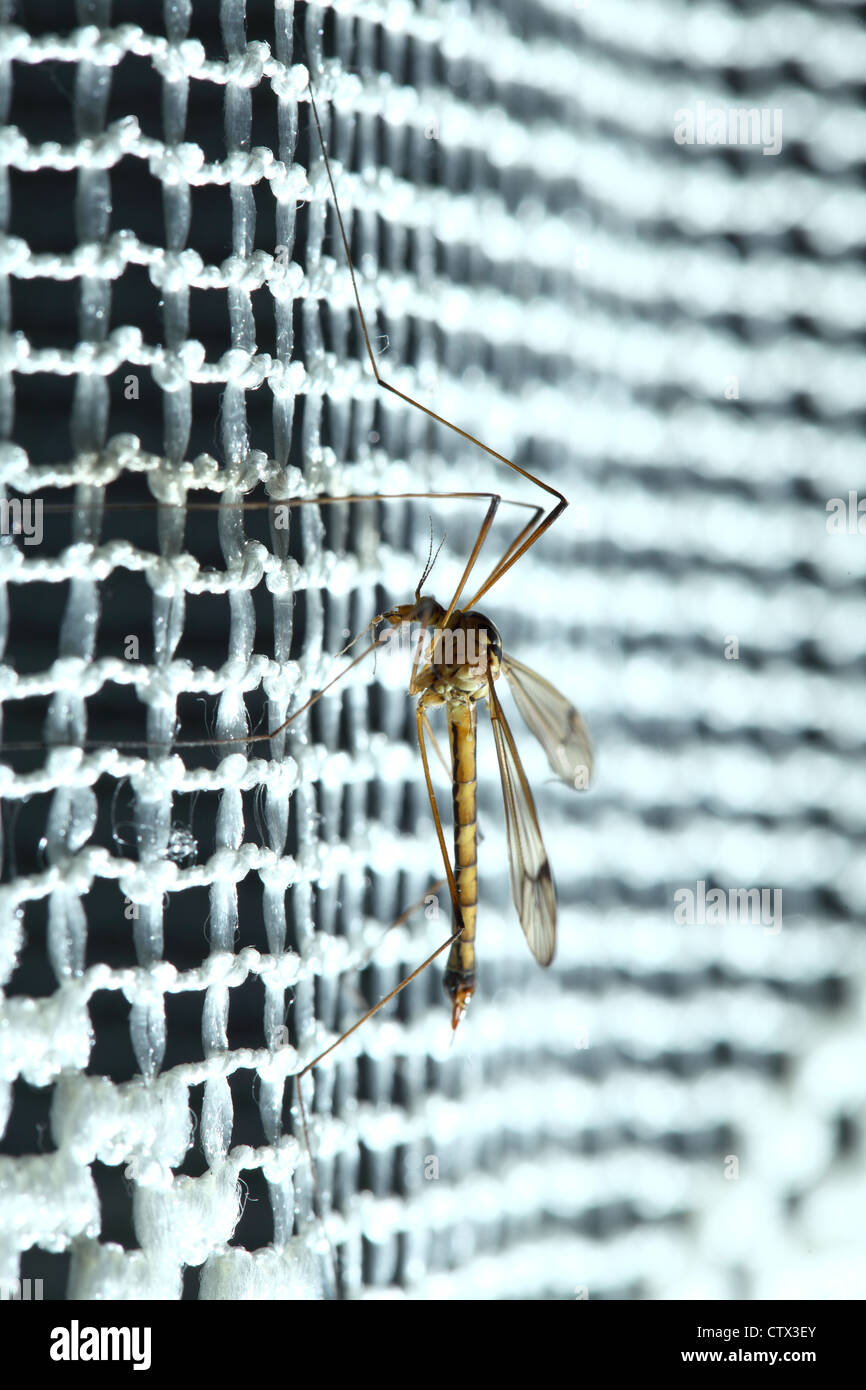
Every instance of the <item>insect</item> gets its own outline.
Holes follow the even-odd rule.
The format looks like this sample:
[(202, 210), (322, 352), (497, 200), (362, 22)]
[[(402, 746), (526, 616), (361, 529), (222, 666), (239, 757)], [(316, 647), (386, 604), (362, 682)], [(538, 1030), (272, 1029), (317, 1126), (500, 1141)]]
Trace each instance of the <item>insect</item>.
[[(548, 682), (505, 654), (495, 624), (474, 609), (563, 512), (567, 502), (562, 493), (382, 378), (370, 338), (313, 89), (309, 97), (321, 146), (367, 354), (378, 385), (544, 491), (553, 499), (549, 512), (532, 504), (531, 515), (481, 582), (470, 582), (500, 507), (500, 496), (466, 491), (443, 494), (450, 497), (487, 500), (487, 510), (459, 582), (446, 605), (423, 591), (431, 569), (428, 561), (412, 602), (388, 609), (380, 617), (387, 630), (395, 631), (408, 624), (421, 632), (410, 681), (410, 693), (418, 697), (416, 721), (424, 775), (453, 909), (453, 929), (447, 941), (355, 1025), (355, 1029), (447, 949), (450, 953), (445, 976), (456, 1029), (475, 988), (475, 934), (477, 903), (475, 848), (476, 786), (475, 747), (478, 704), (488, 704), (502, 783), (513, 897), (530, 949), (541, 965), (551, 962), (555, 941), (555, 896), (532, 797), (495, 685), (503, 672), (524, 718), (546, 751), (553, 772), (573, 784), (585, 785), (591, 763), (589, 743), (579, 714)], [(455, 827), (453, 860), (448, 851), (429, 766), (430, 712), (442, 707), (448, 727)], [(218, 737), (197, 742), (217, 748), (276, 739), (343, 677), (341, 672), (268, 732), (229, 738)], [(318, 506), (361, 498), (276, 498), (264, 503), (240, 503), (243, 509)], [(297, 1091), (305, 1134), (307, 1130), (300, 1080), (347, 1037), (348, 1032), (299, 1071)], [(355, 666), (386, 644), (381, 633), (349, 664)], [(429, 496), (423, 492), (394, 494), (401, 498)], [(195, 741), (181, 738), (174, 746), (191, 747)]]
[[(503, 793), (512, 893), (519, 920), (534, 958), (544, 967), (552, 963), (556, 939), (556, 902), (550, 867), (543, 843), (531, 790), (494, 684), (504, 672), (521, 713), (545, 750), (555, 775), (574, 787), (586, 786), (591, 775), (592, 755), (587, 732), (578, 711), (547, 681), (503, 652), (500, 634), (491, 620), (473, 608), (474, 602), (496, 582), (496, 570), (465, 609), (458, 608), (459, 588), (447, 608), (418, 588), (412, 604), (399, 605), (381, 617), (394, 628), (407, 624), (421, 626), (408, 693), (418, 696), (417, 729), (424, 771), (454, 910), (455, 933), (443, 982), (452, 1002), (452, 1027), (456, 1030), (475, 990), (476, 971), (477, 861), (476, 760), (477, 706), (485, 700), (489, 707)], [(431, 778), (425, 735), (429, 736), (428, 711), (442, 706), (447, 718), (453, 790), (454, 855), (450, 862)], [(426, 637), (426, 661), (420, 663)]]
[[(416, 588), (414, 602), (394, 607), (373, 621), (394, 629), (415, 625), (419, 630), (408, 693), (418, 696), (416, 727), (425, 780), (453, 908), (453, 936), (296, 1076), (296, 1090), (308, 1152), (310, 1145), (300, 1081), (450, 946), (444, 981), (452, 1006), (452, 1028), (456, 1031), (476, 986), (477, 846), (477, 781), (476, 758), (477, 705), (485, 700), (489, 707), (503, 794), (512, 895), (521, 926), (533, 956), (542, 967), (552, 963), (556, 942), (556, 902), (552, 876), (529, 783), (494, 685), (502, 671), (506, 675), (521, 715), (544, 749), (553, 772), (572, 787), (586, 789), (591, 774), (592, 754), (587, 731), (577, 709), (544, 678), (504, 653), (496, 625), (473, 607), (539, 539), (568, 505), (564, 495), (384, 380), (378, 368), (360, 296), (350, 248), (328, 157), (312, 82), (310, 98), (367, 353), (377, 384), (417, 408), (558, 499), (546, 515), (539, 506), (462, 609), (458, 606), (491, 528), (502, 498), (493, 495), (458, 585), (447, 607), (422, 591), (433, 564), (432, 554)], [(447, 718), (451, 764), (454, 840), (453, 864), (449, 856), (430, 771), (427, 741), (430, 731), (428, 710), (443, 707)]]
[[(413, 664), (408, 693), (418, 695), (417, 734), (427, 788), (454, 911), (454, 931), (444, 985), (452, 1001), (452, 1027), (456, 1029), (474, 992), (476, 979), (475, 936), (477, 908), (476, 713), (479, 701), (488, 702), (497, 753), (505, 811), (512, 894), (522, 929), (535, 959), (544, 967), (552, 963), (556, 940), (556, 900), (551, 873), (530, 787), (494, 685), (501, 671), (506, 675), (524, 720), (542, 744), (553, 772), (571, 786), (585, 788), (591, 775), (592, 755), (587, 731), (577, 710), (547, 681), (503, 652), (500, 635), (493, 622), (473, 608), (558, 518), (568, 504), (563, 494), (383, 379), (372, 345), (311, 81), (310, 99), (367, 353), (377, 384), (463, 437), (557, 499), (547, 514), (539, 506), (464, 607), (458, 606), (494, 520), (501, 498), (493, 496), (455, 593), (446, 607), (422, 591), (433, 562), (429, 560), (410, 605), (399, 605), (376, 619), (396, 628), (412, 623), (420, 627), (420, 639)], [(424, 730), (429, 729), (428, 710), (441, 705), (447, 717), (453, 787), (454, 863), (449, 857), (430, 773)], [(431, 638), (422, 662), (425, 637)]]

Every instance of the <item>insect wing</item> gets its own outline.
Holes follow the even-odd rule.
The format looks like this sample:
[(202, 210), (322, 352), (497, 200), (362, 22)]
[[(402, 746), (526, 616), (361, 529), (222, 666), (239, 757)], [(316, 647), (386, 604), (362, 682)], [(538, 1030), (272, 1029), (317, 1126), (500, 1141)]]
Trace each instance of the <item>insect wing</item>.
[(503, 656), (501, 668), (505, 673), (521, 716), (543, 747), (551, 767), (557, 776), (578, 790), (588, 786), (592, 770), (593, 756), (588, 734), (580, 714), (554, 686), (527, 666), (509, 656)]
[(530, 789), (494, 687), (491, 683), (489, 695), (491, 715), (504, 799), (512, 892), (520, 923), (533, 955), (541, 965), (548, 965), (553, 960), (556, 932), (556, 903), (551, 871), (544, 846)]

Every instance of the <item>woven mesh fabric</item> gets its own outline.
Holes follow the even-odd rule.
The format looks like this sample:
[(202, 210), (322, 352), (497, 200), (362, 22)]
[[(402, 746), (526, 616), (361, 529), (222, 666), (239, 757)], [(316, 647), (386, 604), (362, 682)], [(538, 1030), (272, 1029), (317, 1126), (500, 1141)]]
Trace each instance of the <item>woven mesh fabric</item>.
[[(826, 502), (856, 489), (866, 237), (858, 99), (866, 48), (858, 7), (561, 0), (344, 0), (337, 6), (168, 3), (146, 25), (120, 2), (81, 0), (63, 31), (4, 6), (0, 467), (7, 498), (45, 502), (37, 544), (34, 512), (3, 513), (3, 863), (0, 930), (0, 1280), (43, 1279), (45, 1297), (283, 1298), (333, 1293), (326, 1235), (338, 1252), (340, 1293), (445, 1298), (862, 1297), (863, 921), (862, 662), (863, 537), (828, 532)], [(470, 502), (373, 502), (298, 508), (286, 532), (241, 499), (470, 488), (536, 501), (532, 488), (406, 406), (378, 398), (364, 357), (300, 64), (312, 68), (381, 367), (394, 382), (567, 493), (573, 507), (484, 602), (512, 652), (547, 675), (582, 707), (599, 755), (589, 796), (551, 785), (544, 756), (513, 716), (560, 892), (560, 951), (547, 973), (531, 961), (510, 904), (496, 763), (481, 719), (479, 993), (453, 1047), (438, 963), (319, 1068), (307, 1091), (323, 1222), (292, 1101), (293, 1074), (448, 935), (447, 897), (385, 931), (441, 874), (400, 661), (367, 662), (272, 742), (218, 744), (279, 723), (340, 667), (334, 656), (385, 604), (410, 600), (433, 539), (447, 538), (428, 587), (448, 596), (484, 510)], [(675, 113), (701, 104), (782, 111), (781, 152), (675, 141)], [(679, 921), (678, 893), (781, 892), (782, 922)], [(512, 511), (496, 530), (503, 547), (523, 516)]]

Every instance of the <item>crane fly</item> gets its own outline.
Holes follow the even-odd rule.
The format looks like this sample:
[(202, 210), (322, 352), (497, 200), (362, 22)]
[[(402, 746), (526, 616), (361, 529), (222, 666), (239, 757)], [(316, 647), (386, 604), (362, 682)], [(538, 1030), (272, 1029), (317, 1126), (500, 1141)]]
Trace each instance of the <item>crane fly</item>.
[[(474, 992), (476, 979), (477, 857), (477, 709), (480, 702), (488, 703), (499, 769), (505, 813), (511, 890), (520, 923), (532, 954), (543, 967), (553, 960), (556, 941), (556, 902), (553, 881), (530, 786), (496, 690), (495, 681), (504, 672), (524, 720), (538, 738), (556, 775), (576, 788), (588, 785), (593, 757), (585, 727), (579, 713), (547, 680), (503, 652), (501, 637), (494, 623), (478, 610), (456, 608), (458, 593), (447, 610), (433, 597), (419, 593), (412, 604), (398, 606), (381, 616), (390, 626), (421, 625), (408, 693), (419, 696), (416, 715), (419, 746), (454, 910), (454, 932), (443, 982), (452, 1003), (452, 1027), (456, 1030)], [(443, 708), (447, 721), (451, 762), (453, 814), (453, 865), (449, 859), (432, 783), (425, 740), (429, 709)]]
[[(237, 503), (243, 509), (318, 506), (374, 500), (436, 498), (487, 499), (487, 510), (456, 589), (447, 606), (423, 590), (433, 565), (429, 557), (411, 603), (397, 605), (375, 618), (365, 631), (384, 625), (369, 645), (340, 673), (314, 693), (274, 729), (229, 739), (175, 740), (170, 747), (244, 745), (277, 738), (360, 662), (386, 644), (389, 634), (408, 625), (419, 633), (409, 684), (409, 694), (417, 698), (416, 729), (424, 777), (452, 906), (452, 931), (446, 941), (338, 1039), (296, 1072), (296, 1092), (308, 1154), (312, 1155), (300, 1080), (448, 949), (444, 982), (451, 1004), (452, 1030), (458, 1027), (476, 988), (476, 929), (478, 898), (477, 837), (477, 713), (479, 704), (488, 704), (504, 807), (511, 893), (531, 954), (542, 967), (552, 962), (556, 943), (556, 895), (530, 786), (499, 697), (496, 684), (503, 673), (523, 720), (541, 744), (554, 775), (579, 790), (588, 786), (593, 756), (584, 722), (570, 701), (541, 676), (505, 652), (495, 622), (474, 607), (554, 524), (569, 503), (560, 491), (389, 382), (381, 374), (371, 340), (312, 82), (308, 93), (366, 353), (377, 385), (545, 492), (554, 500), (550, 508), (524, 502), (514, 503), (533, 512), (466, 604), (461, 601), (503, 499), (496, 493), (463, 491), (440, 493), (410, 492), (341, 497), (290, 497)], [(453, 815), (453, 855), (449, 854), (431, 774), (428, 744), (434, 737), (429, 718), (435, 708), (444, 711), (448, 733)], [(218, 510), (220, 503), (191, 503), (187, 510)], [(171, 504), (155, 503), (154, 510), (174, 510)], [(130, 747), (130, 742), (114, 740), (111, 747)], [(71, 509), (47, 505), (46, 511)]]
[[(549, 862), (545, 851), (531, 790), (494, 685), (504, 671), (523, 717), (544, 748), (554, 774), (578, 788), (587, 787), (593, 759), (586, 729), (578, 712), (549, 682), (505, 654), (495, 624), (472, 608), (557, 520), (568, 504), (562, 493), (385, 380), (380, 373), (358, 288), (353, 259), (327, 150), (313, 84), (310, 78), (309, 95), (366, 350), (377, 385), (410, 404), (557, 499), (547, 514), (538, 506), (464, 609), (457, 606), (489, 533), (501, 498), (493, 496), (457, 589), (447, 608), (421, 591), (432, 566), (430, 560), (416, 590), (414, 603), (395, 607), (380, 618), (393, 628), (415, 623), (430, 638), (426, 662), (418, 645), (408, 692), (419, 697), (416, 713), (417, 733), (426, 784), (452, 902), (454, 930), (449, 953), (444, 983), (452, 1003), (452, 1029), (456, 1029), (475, 990), (475, 936), (477, 909), (477, 703), (488, 702), (503, 793), (512, 894), (522, 929), (536, 961), (546, 967), (553, 959), (556, 941), (556, 899)], [(447, 718), (451, 764), (455, 862), (449, 858), (431, 777), (425, 738), (429, 709), (443, 707)]]

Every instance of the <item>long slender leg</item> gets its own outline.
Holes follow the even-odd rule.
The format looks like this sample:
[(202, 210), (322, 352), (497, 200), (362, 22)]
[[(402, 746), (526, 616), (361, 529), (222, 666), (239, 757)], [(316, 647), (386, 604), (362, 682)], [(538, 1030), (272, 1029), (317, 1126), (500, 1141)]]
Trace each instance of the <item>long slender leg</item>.
[[(345, 677), (348, 672), (364, 660), (384, 642), (377, 638), (357, 656), (339, 673), (322, 687), (314, 692), (307, 700), (274, 730), (259, 734), (249, 735), (243, 742), (254, 742), (270, 740), (282, 733), (294, 723), (297, 718), (315, 703), (330, 689)], [(222, 743), (236, 743), (237, 739), (215, 740), (217, 747)], [(176, 743), (174, 747), (183, 747), (183, 743)]]
[(465, 586), (492, 525), (501, 499), (497, 496), (493, 496), (485, 516), (481, 524), (478, 535), (457, 587), (442, 622), (446, 625), (456, 607), (461, 594)]
[[(424, 732), (425, 724), (429, 725), (423, 702), (419, 700), (416, 710), (417, 732), (427, 790), (444, 865), (457, 928), (424, 961), (332, 1043), (309, 1062), (295, 1077), (296, 1096), (306, 1151), (310, 1159), (317, 1208), (322, 1216), (322, 1200), (315, 1163), (313, 1159), (308, 1120), (302, 1092), (302, 1080), (309, 1073), (430, 966), (442, 953), (457, 943), (463, 932), (463, 921), (453, 869), (448, 851), (431, 777)], [(336, 1291), (338, 1278), (336, 1252), (326, 1232), (330, 1252)], [(405, 912), (398, 921), (405, 920)]]
[(383, 940), (393, 931), (407, 922), (422, 906), (426, 906), (431, 895), (437, 895), (448, 881), (443, 877), (430, 885), (423, 896), (407, 908), (384, 929), (378, 943), (370, 949), (366, 956), (357, 966), (358, 970), (366, 969), (374, 958)]
[(418, 739), (427, 790), (444, 865), (455, 918), (459, 928), (455, 936), (459, 937), (463, 929), (463, 919), (459, 901), (454, 873), (443, 830), (435, 792), (432, 782), (424, 735), (424, 707), (420, 700), (416, 709), (416, 722)]
[[(471, 608), (482, 593), (488, 590), (513, 562), (512, 553), (529, 533), (533, 532), (544, 509), (540, 506), (517, 499), (503, 498), (497, 494), (473, 491), (454, 491), (445, 493), (415, 492), (384, 494), (350, 495), (338, 497), (323, 497), (256, 500), (228, 504), (247, 511), (284, 508), (288, 509), (310, 505), (322, 506), (338, 503), (355, 503), (364, 501), (411, 500), (470, 500), (489, 498), (488, 510), (448, 612), (449, 617), (473, 569), (500, 504), (533, 509), (533, 515), (506, 550), (482, 586), (466, 606)], [(133, 503), (104, 503), (104, 511), (141, 511), (140, 505)], [(186, 511), (223, 510), (225, 503), (187, 503)], [(46, 504), (42, 510), (48, 514), (66, 512), (72, 509), (68, 504)], [(163, 511), (176, 510), (176, 504), (155, 503), (153, 509)], [(519, 553), (524, 553), (527, 547), (523, 547)]]
[(469, 609), (474, 608), (478, 601), (488, 590), (492, 588), (501, 576), (510, 565), (510, 557), (533, 528), (538, 518), (543, 512), (543, 507), (536, 507), (534, 516), (520, 531), (503, 554), (500, 560), (478, 589), (466, 603), (465, 607)]
[[(451, 777), (451, 769), (446, 758), (442, 752), (439, 742), (433, 730), (425, 711), (423, 716), (424, 728), (427, 737), (433, 745), (440, 762), (448, 776)], [(446, 881), (442, 879), (442, 884)]]
[[(463, 931), (463, 919), (458, 897), (454, 874), (449, 855), (431, 777), (424, 733), (426, 714), (423, 703), (420, 699), (416, 709), (417, 734), (427, 790), (444, 865), (457, 929), (413, 971), (344, 1033), (306, 1065), (296, 1076), (296, 1094), (307, 1153), (311, 1155), (309, 1128), (301, 1087), (302, 1078), (330, 1054), (431, 965), (436, 958), (458, 941)], [(318, 1207), (321, 1213), (321, 1195), (314, 1163), (311, 1158), (314, 1187)], [(331, 1245), (331, 1253), (336, 1285), (336, 1254)]]
[[(315, 1163), (313, 1159), (308, 1120), (302, 1092), (302, 1080), (307, 1075), (421, 974), (447, 949), (458, 939), (460, 934), (459, 929), (438, 946), (422, 963), (400, 982), (339, 1037), (295, 1074), (295, 1091), (306, 1153), (309, 1158), (316, 1203), (320, 1217), (324, 1216), (321, 1192)], [(325, 1235), (329, 1247), (336, 1293), (338, 1281), (336, 1252), (326, 1231)], [(415, 904), (394, 921), (388, 930), (401, 923), (420, 905)], [(441, 880), (434, 887), (434, 891), (441, 886)]]
[[(324, 506), (337, 503), (385, 500), (487, 500), (488, 506), (470, 557), (448, 609), (449, 616), (455, 607), (489, 531), (500, 504), (531, 510), (534, 515), (519, 534), (518, 540), (531, 528), (540, 510), (536, 504), (481, 491), (456, 490), (439, 493), (423, 492), (353, 495), (345, 497), (321, 497), (255, 500), (244, 500), (232, 505), (245, 510), (290, 509), (309, 505)], [(380, 644), (373, 642), (331, 681), (312, 694), (306, 702), (275, 730), (228, 739), (182, 739), (172, 741), (170, 748), (188, 748), (204, 746), (226, 747), (269, 740), (286, 729), (303, 712), (310, 707)], [(89, 740), (82, 746), (86, 749), (114, 748), (126, 751), (156, 746), (146, 740)], [(0, 745), (0, 751), (40, 751), (43, 746), (42, 741), (22, 741)], [(217, 502), (186, 503), (187, 511), (219, 511), (224, 504)], [(143, 510), (138, 503), (105, 503), (105, 509), (119, 512)], [(69, 513), (75, 506), (65, 503), (45, 503), (45, 513)], [(177, 511), (176, 504), (153, 503), (155, 511)], [(504, 554), (503, 561), (517, 542), (515, 541)], [(417, 660), (413, 666), (413, 679), (417, 669)], [(348, 652), (357, 637), (344, 650)], [(496, 569), (501, 570), (501, 559)]]
[[(385, 996), (373, 1006), (346, 1031), (313, 1059), (295, 1076), (297, 1082), (334, 1051), (403, 990), (436, 960), (460, 935), (459, 929), (438, 946), (428, 957)], [(397, 921), (406, 920), (404, 915)]]
[[(286, 509), (305, 506), (324, 506), (338, 504), (396, 500), (455, 500), (496, 499), (503, 504), (540, 512), (544, 510), (536, 504), (520, 499), (506, 498), (489, 491), (451, 490), (443, 492), (427, 491), (415, 492), (350, 494), (337, 496), (319, 495), (308, 497), (300, 497), (253, 499), (245, 498), (233, 503), (213, 502), (163, 503), (105, 502), (100, 509), (108, 512), (129, 512), (140, 513), (145, 510), (171, 512), (179, 510), (194, 511), (218, 511), (231, 508), (248, 511)], [(42, 514), (67, 514), (82, 510), (77, 504), (65, 503), (43, 503)]]
[(457, 425), (441, 416), (430, 408), (393, 385), (381, 376), (371, 342), (366, 318), (362, 304), (348, 238), (326, 147), (312, 80), (310, 77), (309, 86), (310, 103), (322, 152), (340, 234), (350, 276), (353, 293), (368, 357), (377, 385), (412, 406), (539, 487), (557, 500), (550, 512), (537, 522), (533, 531), (513, 553), (503, 561), (481, 592), (492, 586), (540, 537), (558, 518), (568, 505), (567, 499), (558, 489), (547, 483)]

